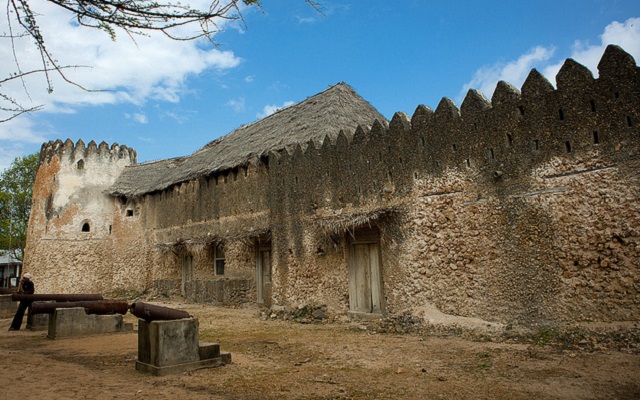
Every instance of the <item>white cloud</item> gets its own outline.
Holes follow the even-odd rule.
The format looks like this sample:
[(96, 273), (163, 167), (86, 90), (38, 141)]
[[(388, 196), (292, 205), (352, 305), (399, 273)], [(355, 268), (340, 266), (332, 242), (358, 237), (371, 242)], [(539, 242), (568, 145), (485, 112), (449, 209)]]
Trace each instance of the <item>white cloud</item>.
[(252, 83), (254, 79), (254, 76), (252, 75), (248, 76), (247, 75), (244, 79), (245, 82), (248, 83)]
[(192, 112), (179, 111), (181, 112), (166, 111), (168, 112), (164, 112), (164, 115), (172, 119), (178, 123), (178, 124), (182, 124), (185, 123), (190, 120), (190, 118), (188, 114), (195, 114)]
[(242, 97), (240, 97), (236, 99), (232, 99), (227, 102), (226, 105), (227, 106), (231, 107), (235, 112), (241, 112), (245, 110), (245, 99)]
[(125, 116), (127, 119), (131, 119), (139, 123), (143, 124), (147, 124), (148, 120), (147, 116), (143, 113), (132, 113), (134, 114), (125, 113)]
[(506, 62), (499, 62), (490, 66), (483, 67), (476, 71), (472, 80), (464, 85), (459, 95), (459, 99), (463, 99), (469, 89), (476, 89), (481, 91), (488, 99), (492, 95), (498, 82), (502, 80), (510, 83), (518, 87), (523, 83), (532, 68), (539, 64), (549, 60), (553, 55), (555, 51), (555, 47), (549, 47), (537, 46), (518, 58), (517, 60)]
[[(536, 68), (552, 82), (555, 82), (555, 77), (563, 64), (565, 60), (551, 60), (556, 53), (555, 47), (537, 46), (515, 60), (507, 62), (499, 62), (492, 65), (483, 67), (476, 71), (471, 81), (465, 84), (456, 100), (460, 102), (470, 88), (478, 89), (484, 93), (486, 97), (491, 98), (498, 81), (503, 80), (512, 84), (517, 87), (521, 86), (532, 68)], [(634, 57), (636, 61), (640, 60), (640, 18), (630, 18), (623, 23), (615, 21), (607, 25), (600, 37), (600, 44), (592, 45), (577, 40), (574, 44), (569, 57), (586, 66), (597, 76), (597, 66), (607, 45), (612, 44), (617, 44)]]
[(300, 24), (304, 24), (317, 22), (315, 17), (304, 17), (296, 16), (297, 22)]
[(1, 124), (0, 135), (0, 171), (6, 169), (15, 158), (27, 154), (33, 153), (39, 150), (42, 143), (48, 140), (44, 136), (35, 130), (33, 122), (27, 118), (17, 118)]
[(264, 118), (270, 115), (279, 110), (290, 106), (294, 104), (294, 102), (292, 101), (285, 101), (282, 106), (272, 105), (268, 105), (264, 106), (263, 110), (261, 113), (257, 113), (256, 116), (259, 119)]
[[(640, 59), (640, 18), (630, 18), (623, 23), (615, 21), (606, 26), (603, 33), (600, 36), (600, 43), (596, 45), (591, 45), (581, 41), (575, 41), (570, 57), (589, 68), (593, 72), (596, 77), (598, 73), (597, 66), (607, 45), (612, 44), (618, 45), (635, 58), (637, 63)], [(559, 62), (545, 67), (543, 71), (544, 75), (553, 82), (555, 82), (555, 77), (565, 61), (563, 60)]]
[[(66, 82), (54, 72), (50, 75), (54, 90), (52, 94), (47, 93), (45, 76), (41, 74), (31, 75), (25, 78), (24, 85), (18, 79), (2, 84), (1, 93), (11, 97), (27, 108), (42, 104), (45, 110), (40, 113), (74, 113), (79, 106), (122, 103), (143, 104), (149, 99), (178, 103), (186, 91), (185, 80), (190, 76), (199, 74), (206, 70), (223, 71), (234, 68), (242, 61), (230, 51), (221, 51), (203, 40), (187, 42), (170, 40), (160, 33), (153, 32), (146, 36), (135, 36), (135, 42), (121, 30), (117, 32), (117, 41), (113, 42), (105, 32), (77, 26), (67, 11), (44, 0), (34, 0), (29, 3), (35, 14), (49, 50), (61, 65), (75, 67), (63, 69), (67, 78), (83, 87), (98, 92), (88, 92)], [(41, 135), (32, 131), (33, 125), (29, 116), (21, 116), (12, 124), (2, 124), (0, 140), (7, 140), (8, 135), (12, 141), (29, 143), (37, 136), (44, 141)], [(15, 48), (21, 70), (28, 71), (42, 68), (42, 62), (36, 48), (28, 37), (16, 40)], [(9, 40), (0, 38), (0, 80), (18, 71)], [(203, 0), (190, 1), (191, 6), (209, 7), (211, 1)], [(0, 32), (7, 32), (7, 18), (0, 18)], [(132, 118), (143, 124), (146, 118), (132, 114)], [(8, 118), (5, 114), (0, 113), (0, 119)], [(19, 25), (13, 21), (14, 30)], [(5, 143), (0, 142), (0, 147), (6, 147)]]

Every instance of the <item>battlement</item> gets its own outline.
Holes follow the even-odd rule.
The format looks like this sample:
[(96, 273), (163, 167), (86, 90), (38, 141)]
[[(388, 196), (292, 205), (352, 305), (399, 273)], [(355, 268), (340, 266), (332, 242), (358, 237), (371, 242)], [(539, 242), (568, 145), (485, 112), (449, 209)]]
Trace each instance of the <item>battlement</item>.
[(489, 179), (498, 170), (503, 178), (520, 176), (534, 166), (556, 157), (572, 157), (592, 151), (618, 158), (638, 154), (640, 109), (640, 71), (633, 57), (617, 46), (609, 45), (598, 64), (599, 76), (596, 80), (586, 67), (568, 58), (557, 75), (557, 89), (535, 69), (531, 71), (520, 90), (505, 82), (500, 81), (490, 101), (478, 90), (469, 90), (459, 109), (451, 99), (443, 98), (435, 110), (419, 104), (411, 118), (402, 112), (395, 113), (389, 124), (376, 120), (371, 127), (357, 126), (354, 133), (341, 131), (334, 141), (328, 135), (320, 145), (310, 141), (270, 155), (274, 162), (288, 166), (277, 171), (293, 180), (297, 177), (306, 183), (309, 177), (317, 176), (316, 171), (325, 169), (348, 175), (360, 174), (360, 178), (399, 180), (409, 183), (428, 174), (438, 174), (448, 168), (486, 172)]
[(50, 141), (42, 145), (40, 153), (40, 163), (49, 163), (55, 155), (61, 160), (65, 159), (72, 163), (76, 163), (84, 159), (98, 157), (104, 159), (123, 160), (130, 160), (131, 164), (137, 164), (137, 152), (132, 148), (114, 143), (109, 147), (108, 143), (103, 141), (99, 145), (93, 140), (87, 145), (80, 139), (75, 144), (69, 139), (63, 142), (59, 139), (55, 141)]

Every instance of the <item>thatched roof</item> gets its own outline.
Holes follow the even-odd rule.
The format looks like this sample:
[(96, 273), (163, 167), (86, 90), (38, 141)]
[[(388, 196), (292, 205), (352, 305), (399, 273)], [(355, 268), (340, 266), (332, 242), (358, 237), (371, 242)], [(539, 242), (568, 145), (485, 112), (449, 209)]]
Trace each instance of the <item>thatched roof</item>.
[(387, 124), (386, 119), (372, 106), (358, 95), (351, 87), (344, 83), (339, 83), (320, 93), (301, 102), (276, 112), (265, 118), (240, 128), (208, 144), (190, 156), (141, 164), (128, 167), (109, 190), (112, 195), (136, 196), (167, 188), (171, 185), (233, 168), (267, 155), (271, 151), (276, 151), (291, 147), (297, 144), (304, 144), (312, 140), (317, 143), (321, 143), (327, 135), (334, 141), (341, 130), (352, 131), (359, 125), (371, 126), (376, 119)]

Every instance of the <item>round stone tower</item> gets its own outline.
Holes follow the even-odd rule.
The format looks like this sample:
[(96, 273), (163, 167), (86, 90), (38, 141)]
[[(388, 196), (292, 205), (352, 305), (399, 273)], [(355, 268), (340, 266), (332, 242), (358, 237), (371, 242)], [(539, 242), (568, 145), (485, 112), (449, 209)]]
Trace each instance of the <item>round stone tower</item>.
[[(69, 139), (63, 143), (60, 139), (43, 144), (40, 154), (40, 162), (34, 185), (32, 203), (23, 270), (29, 272), (34, 276), (38, 292), (81, 292), (85, 288), (95, 288), (96, 275), (110, 275), (108, 270), (95, 264), (109, 263), (112, 250), (111, 237), (115, 208), (115, 199), (108, 194), (108, 189), (127, 166), (136, 164), (136, 150), (115, 143), (110, 147), (103, 141), (99, 146), (92, 140), (87, 146), (81, 139), (75, 144)], [(101, 276), (106, 285), (112, 283), (108, 276)]]

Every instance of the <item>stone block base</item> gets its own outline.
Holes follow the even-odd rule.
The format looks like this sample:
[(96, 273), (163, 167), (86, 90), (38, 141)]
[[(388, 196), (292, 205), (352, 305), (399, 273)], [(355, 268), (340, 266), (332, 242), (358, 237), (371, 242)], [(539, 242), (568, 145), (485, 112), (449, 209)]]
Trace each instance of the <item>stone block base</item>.
[(50, 315), (46, 314), (28, 314), (27, 319), (26, 329), (33, 331), (38, 331), (47, 330), (49, 326)]
[(57, 339), (67, 337), (74, 337), (101, 334), (133, 331), (133, 324), (129, 323), (123, 323), (123, 315), (100, 315), (86, 314), (83, 308), (70, 308), (66, 309), (57, 309), (49, 319), (48, 333), (47, 337), (51, 339)]
[(142, 319), (139, 320), (138, 329), (138, 360), (136, 364), (136, 370), (159, 376), (185, 372), (195, 369), (217, 367), (231, 362), (231, 355), (220, 351), (220, 347), (218, 343), (198, 342), (198, 321), (195, 317), (176, 320), (148, 322)]
[(0, 297), (0, 319), (13, 318), (17, 309), (18, 303), (12, 301), (12, 294), (2, 294)]
[(218, 367), (231, 362), (231, 354), (227, 352), (221, 352), (219, 357), (191, 362), (160, 367), (148, 364), (138, 361), (136, 363), (136, 370), (154, 375), (155, 376), (163, 376), (187, 372), (198, 369)]

